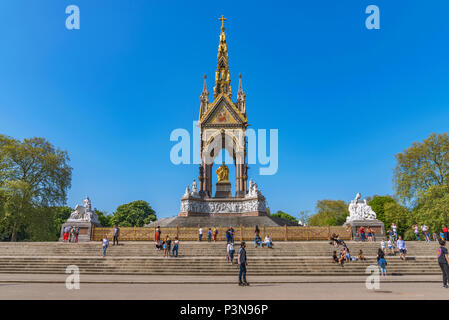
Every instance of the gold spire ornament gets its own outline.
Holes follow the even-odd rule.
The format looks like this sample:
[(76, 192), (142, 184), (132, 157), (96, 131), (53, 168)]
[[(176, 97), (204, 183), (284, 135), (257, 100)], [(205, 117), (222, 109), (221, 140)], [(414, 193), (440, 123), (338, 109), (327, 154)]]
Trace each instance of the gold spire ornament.
[(220, 36), (220, 40), (218, 48), (217, 60), (216, 83), (214, 89), (214, 99), (221, 93), (223, 93), (232, 98), (232, 90), (230, 84), (230, 75), (229, 66), (228, 59), (229, 61), (228, 55), (224, 23), (227, 19), (222, 15), (222, 17), (218, 19), (222, 22)]

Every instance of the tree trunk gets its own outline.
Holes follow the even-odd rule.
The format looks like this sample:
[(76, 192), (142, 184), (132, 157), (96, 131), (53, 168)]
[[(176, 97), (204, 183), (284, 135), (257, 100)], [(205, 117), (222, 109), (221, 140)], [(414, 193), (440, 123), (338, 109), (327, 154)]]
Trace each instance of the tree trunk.
[(17, 222), (14, 222), (14, 223), (11, 236), (11, 242), (16, 242), (17, 234)]

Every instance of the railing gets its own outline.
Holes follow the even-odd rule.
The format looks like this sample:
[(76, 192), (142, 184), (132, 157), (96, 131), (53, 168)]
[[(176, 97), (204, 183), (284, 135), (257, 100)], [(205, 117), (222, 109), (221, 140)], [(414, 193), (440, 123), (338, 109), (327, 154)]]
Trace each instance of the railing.
[[(333, 233), (338, 234), (342, 240), (351, 240), (352, 236), (351, 229), (343, 226), (320, 226), (308, 227), (290, 226), (276, 227), (260, 226), (260, 235), (262, 240), (268, 233), (273, 241), (300, 241), (329, 240)], [(155, 228), (143, 227), (120, 227), (120, 235), (119, 239), (122, 241), (155, 241)], [(161, 227), (161, 239), (168, 235), (173, 239), (175, 237), (182, 241), (198, 241), (198, 228), (186, 227)], [(237, 241), (252, 241), (255, 236), (255, 227), (250, 227), (234, 226), (234, 239)], [(91, 241), (100, 241), (106, 234), (111, 240), (113, 236), (113, 228), (105, 228), (93, 227), (91, 234)], [(217, 240), (222, 241), (226, 240), (226, 235), (227, 227), (217, 227), (218, 233)], [(208, 228), (203, 228), (203, 241), (207, 241), (208, 237)]]

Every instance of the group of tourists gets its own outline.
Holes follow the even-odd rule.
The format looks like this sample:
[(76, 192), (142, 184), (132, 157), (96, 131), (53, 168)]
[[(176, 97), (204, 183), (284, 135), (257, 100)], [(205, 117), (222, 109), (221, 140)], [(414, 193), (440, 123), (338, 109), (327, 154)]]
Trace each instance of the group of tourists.
[(375, 234), (373, 230), (369, 227), (366, 228), (362, 226), (359, 230), (359, 232), (361, 240), (362, 241), (374, 242), (375, 240)]
[(78, 242), (79, 232), (79, 227), (72, 226), (68, 226), (64, 228), (63, 242), (72, 242), (76, 243)]
[[(172, 242), (171, 238), (168, 234), (163, 241), (161, 237), (162, 232), (160, 228), (160, 226), (157, 226), (155, 233), (156, 250), (163, 251), (163, 255), (165, 258), (174, 257), (178, 257), (180, 240), (176, 236)], [(172, 249), (172, 245), (173, 243), (173, 247)]]
[(273, 248), (273, 242), (270, 235), (268, 234), (266, 234), (264, 239), (263, 242), (260, 236), (260, 230), (256, 224), (255, 231), (254, 246), (255, 248), (259, 246), (259, 247), (263, 247), (265, 246), (268, 248)]

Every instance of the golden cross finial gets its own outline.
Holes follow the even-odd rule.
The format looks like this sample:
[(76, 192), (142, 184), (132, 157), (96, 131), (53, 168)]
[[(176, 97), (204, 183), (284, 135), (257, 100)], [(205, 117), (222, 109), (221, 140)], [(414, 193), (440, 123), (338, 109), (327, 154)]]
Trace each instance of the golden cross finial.
[(222, 14), (221, 18), (218, 19), (221, 21), (222, 21), (222, 28), (224, 28), (224, 21), (228, 20), (225, 18), (224, 17)]

